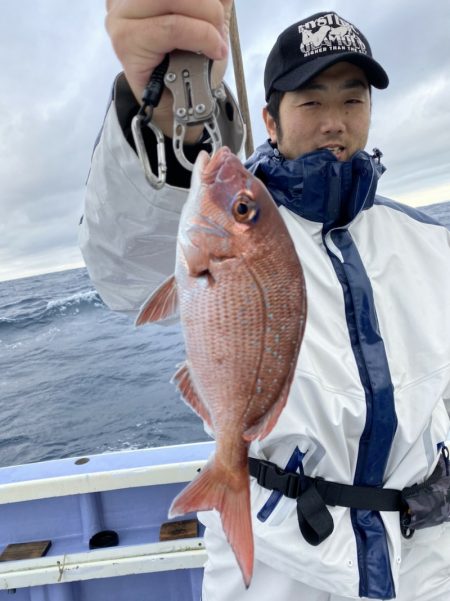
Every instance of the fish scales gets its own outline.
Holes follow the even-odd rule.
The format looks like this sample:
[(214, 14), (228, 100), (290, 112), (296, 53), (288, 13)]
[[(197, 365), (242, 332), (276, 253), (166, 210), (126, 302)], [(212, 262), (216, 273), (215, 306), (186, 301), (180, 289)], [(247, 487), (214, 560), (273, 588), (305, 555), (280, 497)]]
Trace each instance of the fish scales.
[[(199, 394), (206, 399), (216, 427), (221, 418), (227, 418), (219, 414), (226, 406), (229, 420), (233, 408), (244, 415), (260, 367), (260, 357), (263, 351), (262, 332), (264, 307), (260, 292), (250, 277), (235, 276), (235, 266), (222, 264), (215, 285), (210, 287), (207, 293), (201, 290), (189, 295), (189, 299), (185, 302), (183, 293), (180, 299), (180, 317), (186, 313), (188, 322), (191, 319), (198, 324), (196, 328), (187, 328), (185, 332), (185, 345), (189, 364)], [(233, 307), (250, 305), (246, 317), (246, 325), (242, 327), (242, 318)], [(228, 399), (235, 399), (233, 405), (224, 402)], [(217, 381), (221, 381), (221, 386), (217, 386)], [(235, 337), (239, 336), (237, 345)]]

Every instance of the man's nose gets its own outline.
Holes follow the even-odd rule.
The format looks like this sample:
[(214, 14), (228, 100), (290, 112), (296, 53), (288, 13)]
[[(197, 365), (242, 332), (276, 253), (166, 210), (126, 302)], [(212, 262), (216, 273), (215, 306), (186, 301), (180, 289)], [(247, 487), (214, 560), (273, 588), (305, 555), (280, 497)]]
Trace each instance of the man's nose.
[(345, 129), (345, 116), (343, 110), (330, 108), (323, 115), (321, 126), (321, 132), (324, 134), (331, 134), (342, 133)]

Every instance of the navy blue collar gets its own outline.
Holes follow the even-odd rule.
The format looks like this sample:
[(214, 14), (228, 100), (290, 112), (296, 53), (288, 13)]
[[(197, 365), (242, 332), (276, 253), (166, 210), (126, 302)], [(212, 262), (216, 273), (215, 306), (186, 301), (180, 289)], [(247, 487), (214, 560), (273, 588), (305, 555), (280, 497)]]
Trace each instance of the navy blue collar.
[(246, 163), (246, 167), (263, 181), (271, 193), (277, 205), (283, 205), (295, 213), (309, 220), (323, 223), (325, 230), (347, 225), (361, 210), (370, 208), (373, 204), (378, 180), (386, 168), (364, 151), (359, 151), (347, 162), (338, 161), (331, 151), (321, 150), (303, 155), (294, 160), (287, 160), (268, 142), (258, 147)]

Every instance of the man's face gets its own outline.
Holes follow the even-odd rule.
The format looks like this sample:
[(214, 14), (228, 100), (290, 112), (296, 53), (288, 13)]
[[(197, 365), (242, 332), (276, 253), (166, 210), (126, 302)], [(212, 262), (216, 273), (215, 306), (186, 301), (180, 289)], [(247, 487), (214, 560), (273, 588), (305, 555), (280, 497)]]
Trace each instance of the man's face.
[(280, 124), (279, 128), (265, 107), (263, 111), (263, 116), (269, 136), (284, 156), (289, 159), (294, 159), (303, 154), (325, 148), (330, 149), (340, 161), (349, 160), (354, 153), (365, 148), (367, 141), (370, 123), (371, 101), (368, 82), (363, 70), (349, 62), (340, 62), (323, 71), (298, 90), (285, 93), (280, 104)]

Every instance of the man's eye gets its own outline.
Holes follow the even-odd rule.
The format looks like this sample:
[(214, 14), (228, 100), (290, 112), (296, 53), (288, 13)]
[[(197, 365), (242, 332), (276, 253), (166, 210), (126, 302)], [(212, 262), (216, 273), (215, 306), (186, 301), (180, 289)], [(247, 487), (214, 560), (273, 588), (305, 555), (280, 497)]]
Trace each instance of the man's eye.
[(304, 102), (299, 105), (299, 106), (303, 107), (307, 107), (318, 106), (320, 103), (317, 101), (307, 101), (309, 102)]

